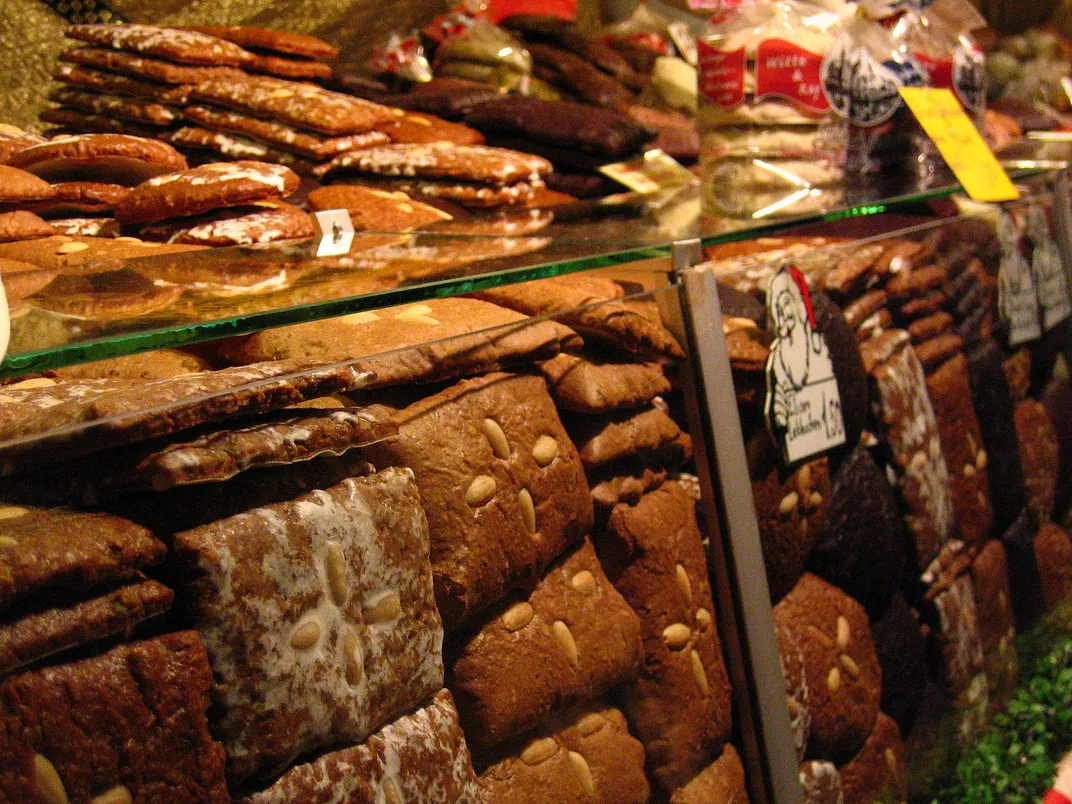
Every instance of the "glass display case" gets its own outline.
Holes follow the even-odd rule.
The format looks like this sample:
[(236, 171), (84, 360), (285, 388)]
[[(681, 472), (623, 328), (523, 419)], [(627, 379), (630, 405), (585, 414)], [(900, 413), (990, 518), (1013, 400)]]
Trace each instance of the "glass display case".
[[(55, 293), (10, 294), (12, 341), (0, 370), (0, 517), (35, 528), (34, 517), (108, 516), (160, 538), (160, 552), (122, 569), (170, 589), (176, 602), (144, 617), (92, 619), (85, 606), (116, 590), (85, 582), (68, 602), (85, 626), (32, 641), (16, 634), (5, 671), (94, 661), (177, 630), (201, 630), (213, 665), (211, 735), (225, 744), (230, 793), (257, 802), (332, 761), (338, 743), (360, 743), (446, 683), (482, 785), (581, 792), (626, 802), (745, 786), (751, 802), (813, 802), (838, 779), (857, 797), (893, 786), (901, 798), (922, 793), (979, 734), (1015, 683), (1013, 634), (1026, 631), (1072, 584), (1072, 544), (1051, 530), (1059, 460), (1046, 444), (1046, 389), (1058, 353), (1067, 350), (1068, 269), (1071, 263), (1066, 177), (1035, 167), (1013, 173), (1025, 196), (1004, 213), (950, 210), (953, 183), (897, 198), (867, 196), (813, 218), (733, 227), (701, 219), (695, 187), (479, 219), (416, 232), (359, 232), (349, 256), (315, 257), (318, 243), (195, 251), (101, 258), (56, 239)], [(784, 462), (766, 427), (768, 355), (777, 348), (762, 301), (770, 277), (790, 261), (810, 286), (807, 340), (819, 332), (842, 400), (844, 441), (820, 458)], [(1059, 271), (1037, 286), (1039, 335), (1009, 347), (1006, 280), (1015, 250), (1030, 269), (1057, 254)], [(337, 585), (346, 567), (334, 520), (303, 530), (296, 507), (327, 504), (335, 496), (340, 521), (376, 521), (379, 532), (346, 536), (380, 576), (353, 582), (361, 601)], [(399, 529), (367, 512), (413, 505), (413, 555), (380, 554)], [(330, 676), (321, 700), (271, 704), (306, 672), (303, 657)], [(301, 716), (357, 695), (376, 722), (340, 717), (318, 731)], [(40, 750), (25, 760), (65, 778), (77, 759)], [(60, 575), (18, 587), (17, 617), (44, 617), (28, 599)], [(348, 511), (342, 489), (360, 488), (366, 511)], [(287, 554), (285, 541), (309, 545), (310, 555)], [(644, 542), (673, 525), (675, 538)]]

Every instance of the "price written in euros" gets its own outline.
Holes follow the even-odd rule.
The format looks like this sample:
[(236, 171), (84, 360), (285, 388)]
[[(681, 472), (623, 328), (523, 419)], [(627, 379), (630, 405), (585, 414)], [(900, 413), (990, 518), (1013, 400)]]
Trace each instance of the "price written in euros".
[(906, 87), (899, 90), (903, 99), (967, 193), (976, 201), (985, 202), (1011, 201), (1019, 198), (1019, 192), (970, 119), (953, 93), (947, 89)]

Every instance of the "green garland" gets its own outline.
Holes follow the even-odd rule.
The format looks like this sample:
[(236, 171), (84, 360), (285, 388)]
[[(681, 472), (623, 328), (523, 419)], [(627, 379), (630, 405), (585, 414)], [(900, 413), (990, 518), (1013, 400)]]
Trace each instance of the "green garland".
[[(1021, 681), (1014, 696), (1002, 712), (994, 718), (986, 735), (957, 765), (955, 779), (933, 799), (933, 804), (1036, 804), (1053, 781), (1057, 761), (1072, 748), (1072, 637), (1067, 629), (1069, 608), (1062, 605), (1039, 631), (1021, 645)], [(1037, 653), (1044, 644), (1047, 652)]]

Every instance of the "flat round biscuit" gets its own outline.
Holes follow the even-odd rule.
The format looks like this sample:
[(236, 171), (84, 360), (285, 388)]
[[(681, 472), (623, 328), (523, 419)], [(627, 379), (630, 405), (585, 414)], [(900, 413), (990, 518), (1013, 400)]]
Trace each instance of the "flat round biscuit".
[(55, 219), (48, 221), (53, 229), (59, 234), (71, 237), (118, 237), (120, 233), (120, 226), (114, 218), (106, 217), (72, 217), (70, 218)]
[(164, 242), (221, 247), (240, 245), (252, 245), (291, 240), (307, 239), (316, 235), (312, 219), (306, 212), (290, 204), (281, 203), (270, 206), (243, 208), (230, 207), (190, 218), (173, 219), (145, 227), (140, 231), (144, 239)]
[(114, 209), (115, 204), (129, 193), (129, 188), (120, 185), (92, 182), (66, 182), (52, 185), (56, 195), (50, 200), (30, 206), (30, 210), (44, 218), (61, 218), (103, 216), (109, 216)]
[(0, 204), (22, 204), (54, 198), (56, 193), (52, 186), (31, 173), (10, 166), (0, 165)]
[(286, 166), (250, 161), (214, 163), (153, 178), (138, 186), (116, 206), (116, 217), (122, 224), (149, 223), (173, 217), (197, 215), (222, 207), (243, 205), (281, 199), (294, 193), (300, 183), (298, 175)]
[(27, 240), (46, 237), (52, 235), (56, 232), (48, 223), (38, 216), (30, 212), (22, 210), (14, 211), (0, 214), (0, 243)]
[(46, 291), (34, 297), (33, 306), (62, 315), (100, 320), (121, 320), (136, 317), (167, 308), (185, 291), (179, 286), (157, 284), (135, 273), (127, 271), (114, 271), (105, 273), (80, 276), (60, 275), (50, 284)]
[(356, 230), (403, 232), (451, 220), (451, 215), (431, 206), (415, 200), (402, 192), (341, 184), (319, 188), (309, 193), (307, 201), (309, 208), (314, 211), (334, 209), (347, 209)]
[(10, 165), (23, 169), (51, 182), (80, 181), (97, 181), (132, 186), (154, 176), (187, 168), (186, 159), (171, 146), (159, 141), (120, 134), (82, 134), (61, 137), (16, 153), (9, 160)]
[(138, 24), (90, 24), (70, 26), (66, 32), (66, 37), (117, 50), (157, 57), (181, 64), (240, 67), (250, 60), (251, 54), (230, 42), (198, 32)]
[(194, 31), (228, 41), (245, 48), (251, 48), (313, 59), (335, 59), (339, 54), (339, 50), (317, 37), (288, 31), (248, 26), (184, 26), (184, 30)]

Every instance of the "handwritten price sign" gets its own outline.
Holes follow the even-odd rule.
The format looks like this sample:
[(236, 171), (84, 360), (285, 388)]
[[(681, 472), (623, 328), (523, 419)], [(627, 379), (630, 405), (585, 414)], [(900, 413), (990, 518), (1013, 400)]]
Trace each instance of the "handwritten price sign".
[(979, 202), (995, 202), (1016, 200), (1020, 197), (1018, 191), (963, 109), (953, 93), (947, 89), (904, 87), (899, 90), (901, 96), (926, 133), (933, 141), (944, 159), (970, 197)]

